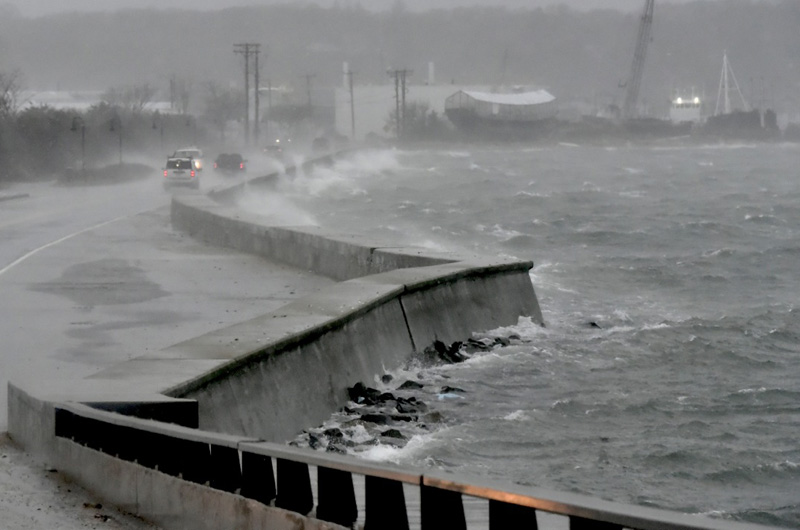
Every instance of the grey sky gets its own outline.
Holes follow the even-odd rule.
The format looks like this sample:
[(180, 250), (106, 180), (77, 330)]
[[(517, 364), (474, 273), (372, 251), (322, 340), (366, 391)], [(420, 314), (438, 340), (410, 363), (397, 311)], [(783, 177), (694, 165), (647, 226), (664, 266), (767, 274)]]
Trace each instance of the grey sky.
[[(11, 6), (22, 15), (32, 17), (72, 11), (106, 11), (124, 8), (170, 8), (210, 10), (247, 5), (289, 4), (298, 5), (303, 3), (327, 6), (337, 4), (343, 6), (359, 4), (366, 8), (380, 10), (390, 8), (397, 0), (230, 0), (50, 0), (0, 0), (0, 5)], [(438, 7), (442, 8), (473, 5), (492, 6), (525, 7), (530, 8), (543, 6), (566, 5), (576, 9), (587, 10), (601, 7), (635, 11), (643, 8), (644, 0), (402, 0), (408, 9), (420, 10)], [(658, 3), (683, 3), (690, 0), (658, 0)]]

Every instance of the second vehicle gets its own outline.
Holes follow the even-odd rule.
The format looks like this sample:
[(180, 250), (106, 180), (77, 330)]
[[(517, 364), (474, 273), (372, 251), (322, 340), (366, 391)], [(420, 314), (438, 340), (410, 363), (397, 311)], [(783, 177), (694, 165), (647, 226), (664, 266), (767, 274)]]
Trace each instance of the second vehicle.
[(214, 170), (230, 174), (244, 172), (246, 171), (246, 160), (238, 153), (222, 153), (214, 160)]
[(185, 147), (175, 151), (171, 158), (191, 158), (194, 169), (201, 171), (203, 170), (203, 151), (196, 147)]

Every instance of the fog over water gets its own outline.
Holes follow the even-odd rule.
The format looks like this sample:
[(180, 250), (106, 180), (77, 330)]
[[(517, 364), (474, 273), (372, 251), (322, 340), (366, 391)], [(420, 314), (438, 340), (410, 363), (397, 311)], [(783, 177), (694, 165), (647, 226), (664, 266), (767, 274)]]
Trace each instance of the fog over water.
[[(213, 10), (241, 6), (286, 4), (281, 0), (263, 0), (259, 1), (235, 0), (107, 0), (101, 3), (91, 0), (7, 0), (4, 5), (9, 6), (26, 16), (36, 16), (73, 11), (112, 11), (118, 9), (145, 8), (207, 10)], [(634, 0), (405, 0), (402, 4), (410, 10), (444, 9), (456, 7), (489, 6), (505, 6), (511, 8), (524, 8), (547, 7), (562, 5), (581, 10), (602, 9), (639, 10), (641, 2)], [(394, 0), (371, 0), (367, 1), (349, 0), (302, 0), (291, 3), (295, 5), (316, 5), (327, 7), (335, 5), (350, 6), (359, 6), (373, 10), (388, 10), (399, 4)], [(684, 3), (691, 0), (660, 0), (665, 3)], [(721, 2), (736, 0), (715, 0)]]
[[(800, 525), (796, 488), (800, 480), (800, 448), (796, 443), (800, 414), (799, 278), (795, 270), (800, 238), (800, 191), (796, 184), (797, 145), (667, 143), (651, 146), (457, 147), (416, 151), (384, 150), (358, 154), (335, 165), (282, 181), (276, 191), (253, 196), (242, 205), (252, 211), (367, 234), (387, 243), (534, 260), (532, 277), (548, 327), (540, 328), (523, 319), (509, 329), (491, 330), (476, 337), (514, 337), (508, 345), (477, 353), (462, 365), (433, 365), (417, 362), (395, 373), (391, 383), (364, 382), (377, 388), (424, 401), (443, 420), (381, 426), (366, 424), (349, 414), (337, 415), (314, 433), (321, 450), (333, 445), (366, 458), (458, 471), (632, 503), (788, 527)], [(340, 428), (356, 446), (348, 448), (323, 434), (325, 428)], [(403, 431), (403, 442), (379, 437), (389, 427)], [(423, 383), (421, 390), (396, 391), (408, 378)], [(445, 385), (463, 390), (454, 394)]]

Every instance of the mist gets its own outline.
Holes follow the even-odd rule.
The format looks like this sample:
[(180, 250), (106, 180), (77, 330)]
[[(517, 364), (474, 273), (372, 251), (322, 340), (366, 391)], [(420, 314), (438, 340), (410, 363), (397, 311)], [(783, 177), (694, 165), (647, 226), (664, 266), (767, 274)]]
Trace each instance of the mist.
[[(374, 11), (386, 11), (401, 5), (406, 9), (419, 12), (437, 9), (447, 9), (459, 7), (485, 7), (532, 8), (566, 6), (576, 10), (587, 11), (598, 9), (614, 9), (622, 11), (635, 11), (641, 8), (640, 2), (633, 0), (404, 0), (400, 2), (396, 0), (371, 0), (367, 1), (353, 0), (298, 0), (290, 3), (296, 7), (320, 6), (325, 8), (339, 6), (348, 8), (361, 7)], [(243, 0), (112, 0), (100, 3), (90, 0), (14, 0), (3, 4), (0, 8), (7, 12), (29, 17), (35, 17), (75, 11), (85, 12), (112, 11), (123, 9), (152, 9), (216, 10), (241, 6), (258, 6), (287, 4), (286, 0), (263, 0), (259, 2)], [(665, 4), (673, 4), (686, 3), (694, 0), (661, 0)], [(720, 2), (729, 2), (732, 0), (714, 0)]]
[[(424, 84), (427, 64), (435, 63), (437, 83), (485, 85), (529, 85), (547, 89), (561, 101), (579, 100), (589, 104), (607, 103), (621, 95), (620, 85), (629, 73), (639, 20), (638, 10), (515, 9), (513, 4), (487, 4), (477, 7), (419, 13), (407, 8), (378, 13), (356, 7), (280, 6), (240, 7), (214, 11), (183, 11), (144, 9), (75, 14), (63, 13), (37, 18), (0, 19), (3, 38), (0, 59), (0, 71), (19, 70), (30, 90), (102, 90), (145, 83), (158, 91), (155, 100), (167, 100), (171, 80), (178, 80), (191, 87), (191, 114), (203, 113), (205, 87), (212, 82), (224, 87), (242, 87), (242, 61), (232, 53), (234, 42), (261, 43), (261, 83), (289, 88), (303, 98), (308, 90), (317, 105), (325, 104), (322, 92), (342, 85), (342, 63), (349, 62), (357, 85), (388, 84), (386, 69), (402, 67), (415, 70), (410, 82)], [(643, 102), (662, 109), (675, 89), (693, 90), (715, 97), (723, 54), (726, 49), (744, 90), (752, 97), (786, 112), (797, 112), (800, 71), (795, 52), (800, 46), (796, 28), (800, 20), (800, 6), (795, 2), (756, 2), (726, 0), (685, 3), (657, 2), (642, 89)]]

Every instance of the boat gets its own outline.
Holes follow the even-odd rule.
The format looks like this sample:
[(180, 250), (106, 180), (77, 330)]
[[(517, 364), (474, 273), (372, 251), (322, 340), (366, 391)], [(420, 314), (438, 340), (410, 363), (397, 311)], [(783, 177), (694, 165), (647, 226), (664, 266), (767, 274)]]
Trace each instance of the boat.
[(693, 93), (688, 95), (683, 95), (679, 94), (671, 98), (669, 114), (670, 121), (674, 124), (679, 124), (688, 123), (694, 125), (702, 122), (702, 99)]
[(762, 113), (759, 109), (752, 108), (743, 95), (727, 56), (727, 52), (724, 52), (722, 69), (714, 114), (708, 118), (699, 130), (700, 134), (725, 139), (750, 140), (759, 140), (768, 139), (780, 133), (774, 110), (768, 110)]

